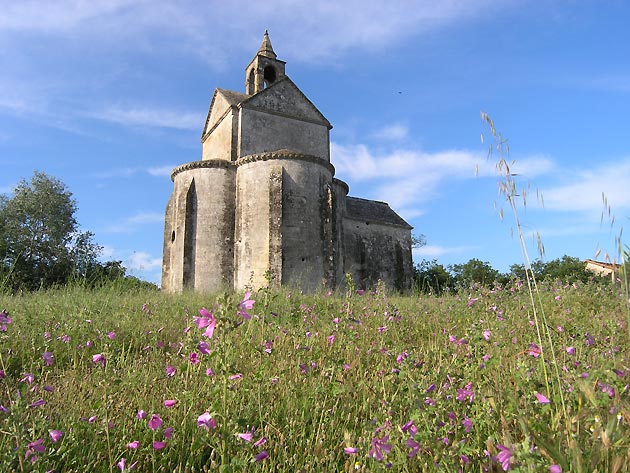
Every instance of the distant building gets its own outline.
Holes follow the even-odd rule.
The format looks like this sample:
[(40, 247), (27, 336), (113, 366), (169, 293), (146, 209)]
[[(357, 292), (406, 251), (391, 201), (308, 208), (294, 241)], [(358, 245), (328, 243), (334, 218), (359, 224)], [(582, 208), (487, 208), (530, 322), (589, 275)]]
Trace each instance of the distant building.
[(595, 274), (599, 276), (610, 276), (613, 282), (616, 280), (617, 274), (621, 266), (617, 264), (604, 262), (595, 261), (595, 260), (589, 259), (585, 260), (586, 270), (590, 271)]
[(410, 288), (412, 277), (411, 226), (390, 208), (387, 203), (346, 196), (349, 190), (347, 183), (333, 177), (336, 170), (330, 162), (329, 130), (333, 127), (285, 73), (285, 62), (277, 59), (266, 31), (261, 47), (245, 70), (245, 94), (216, 88), (202, 133), (202, 160), (184, 164), (174, 169), (171, 176), (175, 186), (166, 208), (163, 258), (162, 289), (168, 292), (178, 292), (187, 289), (204, 292), (264, 286), (268, 283), (294, 286), (306, 291), (343, 286), (345, 273), (350, 273), (357, 287), (371, 287), (380, 279), (393, 288), (404, 290)]

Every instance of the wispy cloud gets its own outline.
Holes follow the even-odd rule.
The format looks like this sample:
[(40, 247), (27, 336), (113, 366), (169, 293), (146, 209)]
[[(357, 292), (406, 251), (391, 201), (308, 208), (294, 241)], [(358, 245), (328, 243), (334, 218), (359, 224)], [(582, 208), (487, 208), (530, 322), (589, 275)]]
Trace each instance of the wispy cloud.
[(427, 259), (438, 258), (445, 255), (454, 254), (462, 254), (469, 253), (477, 248), (470, 246), (447, 247), (436, 245), (426, 245), (426, 246), (415, 248), (412, 251), (413, 255), (415, 259)]
[(131, 272), (138, 272), (136, 271), (144, 272), (151, 271), (158, 268), (161, 268), (162, 262), (162, 258), (152, 257), (149, 253), (145, 252), (135, 252), (124, 260), (123, 265)]
[(204, 118), (201, 114), (164, 109), (134, 108), (110, 108), (103, 110), (95, 111), (88, 114), (90, 118), (116, 123), (124, 126), (170, 128), (180, 130), (199, 130)]
[(151, 175), (157, 177), (170, 176), (173, 170), (176, 166), (177, 165), (169, 165), (165, 166), (149, 168), (147, 172)]
[(167, 165), (165, 166), (145, 168), (137, 167), (121, 167), (99, 172), (93, 174), (93, 176), (99, 179), (126, 178), (132, 177), (141, 174), (146, 173), (150, 175), (150, 176), (159, 177), (169, 176), (176, 165)]
[(112, 233), (130, 233), (136, 231), (140, 226), (150, 224), (162, 223), (164, 220), (164, 215), (160, 213), (147, 212), (145, 213), (140, 213), (127, 218), (118, 223), (110, 225), (104, 229), (105, 232)]
[(630, 190), (626, 183), (630, 182), (630, 158), (626, 158), (614, 163), (609, 163), (593, 168), (566, 172), (560, 184), (541, 189), (546, 209), (562, 211), (587, 212), (598, 216), (604, 209), (603, 196), (604, 194), (613, 211), (627, 211), (630, 207)]
[(382, 140), (393, 141), (399, 141), (404, 139), (408, 137), (409, 130), (407, 126), (402, 124), (397, 123), (390, 125), (384, 127), (373, 134), (374, 138)]
[[(378, 154), (363, 144), (349, 146), (331, 143), (331, 159), (337, 170), (337, 176), (342, 179), (347, 179), (351, 182), (372, 182), (374, 190), (372, 197), (389, 202), (391, 206), (410, 218), (421, 214), (423, 204), (440, 196), (445, 182), (452, 180), (473, 179), (477, 177), (493, 177), (497, 175), (493, 163), (488, 162), (484, 153), (465, 150), (449, 150), (431, 153), (420, 150), (395, 150), (388, 153)], [(512, 172), (519, 173), (528, 178), (547, 173), (555, 167), (551, 159), (539, 156), (533, 156), (519, 159), (512, 168)]]

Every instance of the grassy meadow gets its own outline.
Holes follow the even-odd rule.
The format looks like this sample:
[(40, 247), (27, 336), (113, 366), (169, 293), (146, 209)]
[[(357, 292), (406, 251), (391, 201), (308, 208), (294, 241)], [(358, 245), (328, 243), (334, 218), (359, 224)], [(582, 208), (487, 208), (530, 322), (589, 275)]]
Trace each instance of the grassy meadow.
[(618, 286), (599, 284), (577, 286), (557, 284), (538, 288), (545, 322), (535, 322), (529, 292), (518, 284), (492, 290), (481, 287), (441, 297), (391, 295), (382, 289), (363, 293), (302, 295), (297, 292), (260, 290), (243, 299), (243, 294), (212, 297), (189, 294), (173, 296), (145, 290), (127, 292), (113, 287), (91, 290), (78, 287), (0, 297), (0, 417), (0, 471), (288, 471), (292, 472), (395, 471), (630, 471), (630, 347), (627, 322), (627, 298)]

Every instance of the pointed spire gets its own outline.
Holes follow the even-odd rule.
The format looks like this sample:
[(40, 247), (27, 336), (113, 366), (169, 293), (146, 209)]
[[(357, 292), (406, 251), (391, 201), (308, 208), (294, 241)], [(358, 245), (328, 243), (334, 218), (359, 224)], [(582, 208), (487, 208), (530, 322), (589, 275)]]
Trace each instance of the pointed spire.
[(265, 30), (263, 40), (260, 48), (258, 54), (268, 58), (274, 59), (278, 58), (272, 47), (268, 32), (269, 31)]

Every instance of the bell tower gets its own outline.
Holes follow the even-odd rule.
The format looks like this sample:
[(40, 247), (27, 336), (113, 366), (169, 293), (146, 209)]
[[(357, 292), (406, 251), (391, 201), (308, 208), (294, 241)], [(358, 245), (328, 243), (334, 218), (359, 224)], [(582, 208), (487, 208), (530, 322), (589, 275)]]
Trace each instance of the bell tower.
[(277, 56), (272, 47), (267, 30), (265, 31), (262, 43), (255, 57), (246, 68), (246, 94), (253, 95), (263, 90), (281, 78), (285, 77), (285, 62), (277, 59)]

